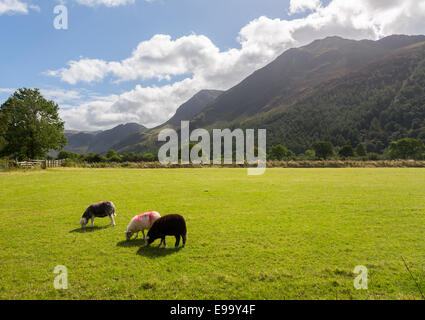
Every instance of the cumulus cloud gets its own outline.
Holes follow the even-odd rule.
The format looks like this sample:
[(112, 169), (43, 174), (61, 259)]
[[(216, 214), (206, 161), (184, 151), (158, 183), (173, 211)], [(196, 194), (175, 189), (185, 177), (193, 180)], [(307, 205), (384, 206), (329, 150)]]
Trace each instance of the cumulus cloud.
[[(29, 7), (28, 3), (20, 1), (21, 0), (0, 0), (0, 15), (5, 14), (14, 14), (18, 13), (23, 14), (27, 14), (29, 10), (28, 11)], [(40, 7), (34, 6), (30, 6), (35, 9), (39, 8)]]
[(48, 100), (52, 100), (59, 104), (61, 104), (67, 102), (76, 101), (80, 101), (83, 97), (82, 90), (66, 90), (58, 88), (51, 88), (47, 89), (40, 89), (40, 93)]
[(290, 10), (289, 10), (291, 14), (303, 12), (310, 10), (312, 11), (319, 8), (321, 5), (321, 0), (291, 0), (290, 3)]
[(425, 0), (358, 0), (354, 1), (332, 0), (325, 6), (321, 1), (309, 0), (292, 0), (289, 8), (291, 13), (310, 11), (303, 17), (290, 20), (260, 17), (252, 21), (241, 29), (237, 38), (240, 47), (222, 51), (206, 36), (193, 34), (173, 40), (169, 35), (155, 35), (151, 39), (141, 42), (128, 58), (120, 61), (106, 61), (99, 59), (83, 58), (69, 62), (67, 66), (58, 70), (48, 71), (49, 75), (58, 77), (63, 81), (73, 85), (82, 82), (90, 83), (103, 81), (109, 76), (116, 82), (135, 80), (161, 79), (171, 80), (177, 76), (187, 78), (159, 86), (144, 87), (139, 84), (131, 91), (104, 99), (97, 99), (69, 109), (64, 114), (64, 119), (76, 126), (84, 126), (82, 121), (72, 121), (73, 114), (80, 114), (87, 128), (118, 124), (124, 121), (135, 121), (150, 127), (166, 121), (174, 112), (177, 107), (201, 89), (228, 89), (242, 80), (254, 71), (270, 62), (288, 48), (304, 45), (316, 39), (334, 35), (354, 39), (375, 39), (396, 33), (411, 34), (425, 33)]

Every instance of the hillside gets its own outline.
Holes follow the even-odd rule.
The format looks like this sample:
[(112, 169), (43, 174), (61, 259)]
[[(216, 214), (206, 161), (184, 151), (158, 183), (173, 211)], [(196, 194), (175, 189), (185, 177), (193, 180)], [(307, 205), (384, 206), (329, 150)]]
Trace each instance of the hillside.
[(129, 123), (127, 124), (122, 124), (109, 130), (104, 131), (92, 132), (66, 131), (64, 133), (67, 138), (67, 144), (64, 149), (66, 151), (70, 151), (78, 153), (105, 153), (115, 144), (122, 140), (135, 133), (147, 130), (144, 126), (134, 123)]
[(164, 124), (166, 125), (168, 124), (174, 126), (180, 126), (180, 121), (188, 121), (192, 119), (196, 115), (201, 112), (204, 108), (216, 100), (223, 92), (218, 90), (202, 90), (185, 103), (178, 108), (174, 116)]
[[(141, 132), (134, 133), (113, 146), (113, 149), (123, 152), (155, 152), (156, 148), (157, 136), (160, 131), (165, 128), (179, 128), (181, 121), (189, 121), (197, 114), (203, 110), (220, 96), (224, 92), (217, 90), (202, 90), (196, 94), (190, 99), (179, 107), (173, 117), (171, 118), (165, 123), (155, 128)], [(140, 141), (143, 145), (140, 149), (139, 147)]]
[[(266, 128), (268, 132), (268, 146), (281, 143), (297, 153), (305, 152), (315, 140), (330, 140), (336, 145), (366, 143), (369, 152), (380, 152), (388, 145), (389, 141), (407, 136), (425, 138), (424, 91), (424, 78), (425, 36), (409, 36), (397, 35), (374, 41), (365, 40), (361, 41), (348, 40), (337, 37), (332, 37), (316, 41), (304, 47), (288, 50), (267, 66), (255, 72), (239, 84), (222, 94), (191, 120), (191, 128)], [(137, 152), (156, 149), (159, 145), (155, 139), (158, 131), (149, 131), (120, 148)]]

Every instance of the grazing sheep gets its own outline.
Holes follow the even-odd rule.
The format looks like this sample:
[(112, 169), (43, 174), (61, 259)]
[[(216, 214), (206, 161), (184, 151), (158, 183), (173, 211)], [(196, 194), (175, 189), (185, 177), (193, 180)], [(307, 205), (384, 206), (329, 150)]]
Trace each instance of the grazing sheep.
[(147, 212), (136, 216), (132, 219), (125, 232), (127, 241), (129, 241), (134, 234), (136, 233), (136, 238), (138, 238), (138, 235), (141, 230), (143, 234), (143, 238), (145, 241), (145, 234), (144, 230), (149, 230), (155, 221), (159, 219), (161, 217), (159, 213), (155, 211), (150, 211), (152, 212)]
[(115, 209), (115, 207), (113, 203), (109, 201), (102, 201), (93, 204), (88, 207), (80, 220), (80, 225), (84, 228), (90, 218), (91, 220), (91, 227), (93, 227), (94, 223), (94, 218), (97, 217), (104, 217), (109, 216), (111, 223), (112, 226), (115, 226), (114, 216), (116, 216)]
[(181, 215), (175, 214), (167, 215), (158, 219), (152, 226), (148, 232), (147, 237), (147, 244), (148, 246), (157, 239), (161, 237), (161, 242), (159, 248), (163, 243), (166, 248), (165, 237), (168, 236), (175, 236), (176, 240), (175, 247), (178, 248), (180, 241), (180, 235), (183, 240), (183, 248), (186, 242), (187, 236), (187, 231), (186, 224), (184, 219)]

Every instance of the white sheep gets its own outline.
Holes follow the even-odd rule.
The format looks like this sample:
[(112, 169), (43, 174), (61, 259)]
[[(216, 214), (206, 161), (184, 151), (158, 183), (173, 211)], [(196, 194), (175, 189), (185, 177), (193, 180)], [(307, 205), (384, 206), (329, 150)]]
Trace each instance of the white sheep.
[(125, 231), (127, 241), (129, 241), (134, 234), (136, 233), (136, 238), (138, 238), (138, 235), (140, 231), (143, 233), (143, 239), (145, 239), (145, 235), (144, 230), (149, 230), (155, 221), (159, 219), (161, 217), (159, 213), (155, 211), (153, 211), (149, 212), (143, 213), (134, 217), (129, 224), (127, 228), (127, 231)]

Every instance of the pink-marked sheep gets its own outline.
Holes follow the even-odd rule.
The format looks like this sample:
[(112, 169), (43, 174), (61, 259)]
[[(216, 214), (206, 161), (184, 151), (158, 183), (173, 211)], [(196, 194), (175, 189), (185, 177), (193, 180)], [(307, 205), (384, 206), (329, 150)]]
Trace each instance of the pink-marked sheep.
[(132, 219), (125, 232), (127, 241), (129, 241), (134, 234), (136, 233), (136, 238), (138, 238), (138, 235), (140, 231), (143, 233), (143, 239), (145, 239), (145, 234), (144, 230), (149, 230), (155, 221), (159, 219), (161, 217), (159, 213), (155, 211), (151, 211), (151, 212), (142, 213), (142, 214), (136, 216)]

